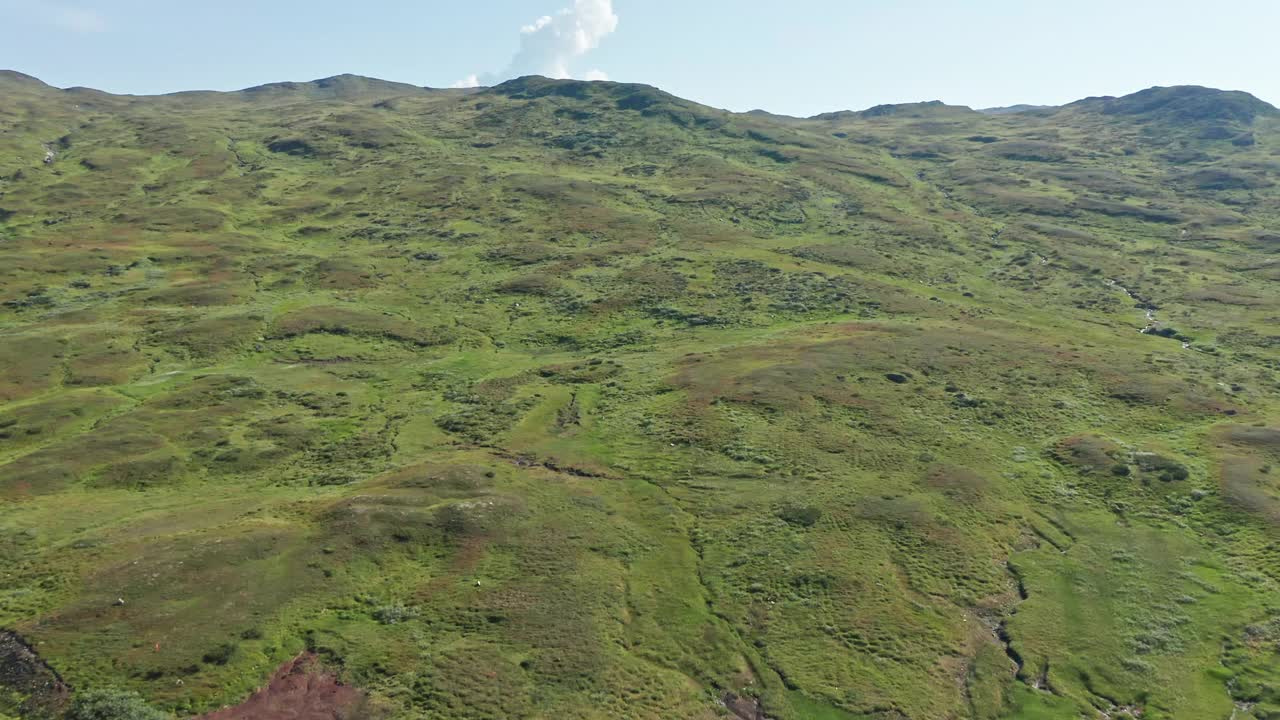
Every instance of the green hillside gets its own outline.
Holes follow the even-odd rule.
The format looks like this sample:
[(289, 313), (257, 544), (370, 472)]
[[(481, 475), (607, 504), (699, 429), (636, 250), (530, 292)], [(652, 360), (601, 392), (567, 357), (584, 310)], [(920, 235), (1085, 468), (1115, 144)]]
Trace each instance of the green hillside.
[[(135, 97), (50, 87), (23, 74), (0, 73), (0, 629), (0, 718), (149, 718), (97, 708), (147, 705), (186, 718), (241, 702), (301, 652), (340, 684), (323, 702), (352, 718), (1120, 719), (1280, 719), (1280, 111), (1248, 95), (1186, 86), (996, 114), (928, 102), (801, 118), (713, 110), (646, 86), (523, 78), (484, 91), (433, 90), (351, 76), (220, 93)], [(249, 709), (218, 718), (280, 717)]]

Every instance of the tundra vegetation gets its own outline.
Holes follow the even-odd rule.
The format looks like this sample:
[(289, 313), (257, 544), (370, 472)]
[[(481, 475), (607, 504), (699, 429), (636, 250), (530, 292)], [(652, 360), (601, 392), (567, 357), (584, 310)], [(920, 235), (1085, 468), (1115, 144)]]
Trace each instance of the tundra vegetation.
[(931, 102), (799, 118), (715, 111), (645, 86), (523, 78), (485, 90), (433, 91), (349, 76), (233, 92), (134, 97), (52, 87), (17, 73), (0, 73), (0, 693), (0, 715), (28, 718), (190, 717), (245, 701), (257, 688), (287, 685), (296, 664), (326, 667), (365, 718), (1077, 719), (1260, 720), (1280, 717), (1280, 112), (1246, 94), (1185, 87), (993, 115)]

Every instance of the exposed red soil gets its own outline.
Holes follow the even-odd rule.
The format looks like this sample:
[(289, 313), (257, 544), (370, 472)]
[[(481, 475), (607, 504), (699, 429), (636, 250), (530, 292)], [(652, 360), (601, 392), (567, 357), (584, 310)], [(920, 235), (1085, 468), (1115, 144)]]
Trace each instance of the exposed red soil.
[(730, 692), (722, 696), (722, 703), (734, 717), (740, 720), (770, 720), (756, 698), (745, 696), (740, 696)]
[(200, 716), (197, 720), (354, 720), (362, 716), (363, 694), (355, 688), (341, 684), (333, 673), (324, 669), (314, 654), (304, 653), (280, 667), (266, 687), (259, 690), (243, 703)]

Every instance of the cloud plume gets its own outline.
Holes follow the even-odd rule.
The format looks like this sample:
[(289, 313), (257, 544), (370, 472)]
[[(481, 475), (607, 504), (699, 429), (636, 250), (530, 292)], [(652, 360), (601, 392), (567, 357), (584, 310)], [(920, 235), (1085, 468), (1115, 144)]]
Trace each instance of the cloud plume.
[[(617, 29), (619, 19), (613, 8), (612, 0), (574, 0), (573, 6), (561, 10), (553, 15), (543, 16), (521, 28), (520, 47), (506, 69), (500, 73), (474, 74), (456, 83), (453, 87), (477, 87), (524, 75), (542, 75), (554, 78), (572, 78), (574, 62), (599, 46), (602, 40)], [(586, 80), (605, 80), (608, 76), (601, 70), (593, 69), (581, 74)]]

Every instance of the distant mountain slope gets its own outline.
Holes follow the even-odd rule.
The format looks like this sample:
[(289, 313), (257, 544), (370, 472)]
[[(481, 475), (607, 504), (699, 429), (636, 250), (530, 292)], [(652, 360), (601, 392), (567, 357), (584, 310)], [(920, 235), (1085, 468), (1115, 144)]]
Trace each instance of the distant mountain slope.
[(1246, 92), (1224, 91), (1196, 86), (1167, 87), (1152, 88), (1119, 98), (1100, 98), (1081, 101), (1076, 106), (1092, 108), (1097, 107), (1105, 114), (1132, 116), (1145, 119), (1175, 122), (1228, 121), (1250, 124), (1258, 117), (1280, 117), (1280, 110)]
[(717, 110), (646, 85), (521, 78), (487, 89), (437, 90), (352, 76), (239, 90), (140, 97), (50, 87), (29, 76), (0, 72), (0, 636), (0, 717), (62, 718), (75, 702), (190, 717), (443, 718), (1112, 719), (1273, 718), (1280, 706), (1280, 122), (1273, 108), (1243, 93), (1171, 87), (1024, 112), (988, 113), (931, 101), (798, 118)]
[(339, 100), (354, 102), (400, 96), (409, 96), (433, 92), (448, 92), (348, 74), (301, 83), (288, 82), (263, 85), (242, 90), (239, 94), (251, 99), (276, 98), (283, 96), (300, 96), (313, 100)]
[(49, 86), (35, 77), (11, 70), (0, 70), (0, 83), (9, 88), (24, 87), (22, 86), (47, 88)]
[(980, 109), (977, 111), (985, 114), (996, 115), (1029, 112), (1052, 110), (1054, 106), (1024, 104), (1011, 105), (1013, 106), (986, 108)]
[(935, 100), (926, 102), (898, 104), (888, 104), (876, 106), (862, 111), (842, 111), (819, 114), (808, 119), (819, 121), (834, 121), (858, 118), (873, 118), (894, 116), (920, 118), (964, 114), (973, 112), (969, 107), (951, 106)]

